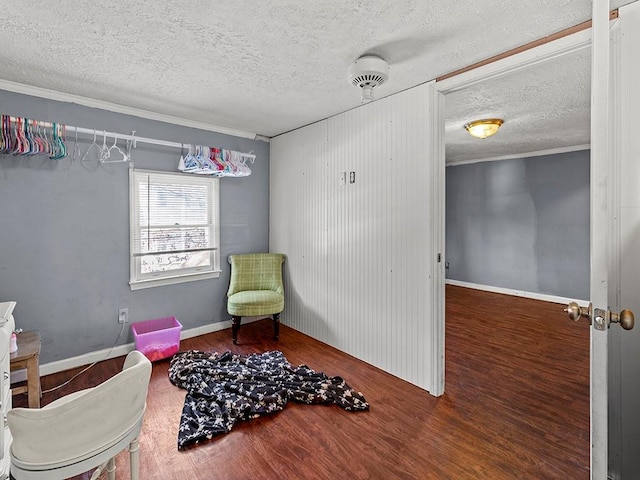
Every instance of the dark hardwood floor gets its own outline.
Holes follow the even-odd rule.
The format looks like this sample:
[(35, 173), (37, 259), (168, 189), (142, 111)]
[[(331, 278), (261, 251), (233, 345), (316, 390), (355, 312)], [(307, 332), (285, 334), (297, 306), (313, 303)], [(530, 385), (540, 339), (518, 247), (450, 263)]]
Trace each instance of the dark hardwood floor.
[[(589, 330), (585, 324), (568, 321), (561, 305), (449, 286), (446, 291), (446, 395), (436, 399), (425, 391), (282, 325), (279, 342), (272, 341), (273, 327), (269, 320), (241, 326), (238, 346), (232, 345), (230, 329), (182, 341), (180, 349), (231, 350), (246, 353), (280, 349), (293, 364), (304, 363), (319, 371), (344, 377), (351, 386), (363, 393), (372, 407), (369, 412), (349, 413), (335, 406), (289, 404), (283, 412), (244, 423), (210, 443), (185, 451), (177, 451), (177, 430), (185, 392), (170, 383), (167, 375), (168, 361), (154, 362), (141, 443), (141, 480), (200, 479), (558, 479), (589, 479)], [(100, 383), (121, 369), (123, 357), (102, 362), (60, 391), (43, 396), (43, 405), (64, 394)], [(60, 383), (76, 372), (69, 371), (42, 378), (43, 390)], [(128, 455), (121, 453), (116, 461), (122, 478), (128, 478)], [(14, 405), (26, 404), (26, 398), (15, 396)]]

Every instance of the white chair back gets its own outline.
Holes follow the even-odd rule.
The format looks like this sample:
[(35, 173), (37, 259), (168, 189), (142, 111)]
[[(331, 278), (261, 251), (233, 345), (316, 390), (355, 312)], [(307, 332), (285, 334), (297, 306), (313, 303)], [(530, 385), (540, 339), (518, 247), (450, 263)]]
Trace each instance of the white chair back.
[[(151, 374), (151, 362), (138, 351), (132, 351), (127, 357), (121, 372), (96, 387), (67, 395), (41, 409), (15, 408), (7, 413), (7, 421), (14, 440), (11, 447), (12, 473), (16, 478), (20, 478), (18, 470), (43, 472), (85, 462), (84, 468), (94, 460), (101, 459), (95, 466), (103, 462), (102, 454), (114, 448), (125, 440), (137, 440), (146, 406), (146, 397)], [(56, 478), (49, 475), (40, 478)], [(90, 466), (79, 473), (89, 470)]]

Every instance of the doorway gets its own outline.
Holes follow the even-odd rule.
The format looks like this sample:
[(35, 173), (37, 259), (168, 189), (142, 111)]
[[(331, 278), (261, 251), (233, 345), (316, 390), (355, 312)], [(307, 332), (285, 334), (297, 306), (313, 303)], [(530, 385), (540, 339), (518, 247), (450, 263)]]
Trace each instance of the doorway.
[[(583, 151), (588, 147), (590, 127), (590, 108), (589, 93), (580, 114), (578, 107), (570, 112), (578, 117), (568, 121), (563, 125), (560, 115), (552, 116), (560, 110), (560, 98), (556, 108), (546, 107), (546, 116), (542, 113), (542, 121), (532, 112), (514, 113), (511, 117), (514, 128), (509, 134), (522, 138), (522, 142), (514, 144), (510, 142), (490, 142), (465, 150), (465, 139), (456, 137), (467, 135), (462, 127), (465, 122), (482, 118), (500, 116), (502, 107), (506, 127), (510, 125), (507, 104), (493, 105), (493, 109), (480, 116), (478, 112), (468, 108), (470, 104), (480, 110), (487, 105), (491, 88), (499, 89), (499, 93), (504, 93), (508, 82), (518, 76), (521, 80), (507, 94), (515, 95), (520, 105), (537, 105), (536, 94), (551, 93), (549, 85), (536, 89), (535, 82), (527, 82), (526, 77), (539, 77), (539, 69), (555, 64), (556, 68), (550, 68), (553, 73), (559, 73), (558, 65), (562, 66), (581, 63), (586, 58), (586, 72), (587, 84), (590, 77), (590, 38), (587, 32), (581, 32), (551, 45), (539, 47), (535, 55), (506, 59), (493, 66), (486, 66), (478, 71), (470, 71), (435, 84), (434, 88), (441, 94), (438, 105), (444, 113), (443, 117), (449, 119), (448, 125), (457, 132), (451, 135), (446, 129), (442, 134), (442, 149), (446, 148), (447, 161), (453, 158), (458, 165), (481, 162), (518, 159), (516, 167), (521, 167), (525, 157), (546, 156), (568, 153), (572, 151)], [(589, 299), (588, 277), (589, 270), (582, 274), (587, 278), (587, 285), (576, 291), (553, 291), (551, 295), (547, 286), (540, 288), (541, 280), (550, 276), (544, 270), (552, 265), (538, 263), (546, 259), (530, 255), (531, 265), (520, 265), (511, 272), (499, 272), (496, 291), (504, 293), (535, 292), (544, 300), (544, 296), (554, 297), (547, 300), (559, 300), (558, 311), (562, 310), (562, 302), (573, 297)], [(461, 272), (470, 276), (472, 284), (491, 284), (481, 262), (491, 265), (502, 255), (507, 256), (503, 245), (494, 245), (495, 252), (472, 265), (470, 271)], [(559, 120), (561, 125), (554, 128), (568, 133), (563, 137), (545, 135), (543, 130)], [(520, 177), (516, 174), (500, 179), (507, 188), (513, 186), (510, 182)], [(509, 273), (514, 274), (518, 284), (513, 288), (509, 288)], [(589, 245), (586, 241), (586, 261), (581, 261), (581, 268), (589, 264)], [(544, 148), (528, 148), (541, 140), (546, 144)], [(492, 212), (497, 215), (510, 212), (498, 208)], [(497, 230), (489, 227), (484, 234), (491, 236)], [(584, 237), (589, 238), (588, 215)], [(526, 237), (526, 232), (521, 232), (520, 241)], [(561, 74), (550, 79), (560, 81)], [(528, 119), (518, 124), (516, 118)], [(587, 342), (585, 348), (588, 359), (589, 346)], [(580, 137), (580, 130), (586, 133), (586, 137)], [(457, 111), (455, 100), (462, 106)], [(504, 198), (505, 205), (509, 206), (508, 198)], [(495, 236), (506, 235), (503, 230)], [(513, 255), (514, 259), (528, 257)], [(452, 260), (447, 252), (446, 261)], [(586, 421), (588, 427), (589, 419), (587, 410)], [(587, 441), (583, 448), (590, 448)], [(450, 110), (449, 99), (454, 106)], [(482, 182), (483, 178), (477, 178), (477, 182)], [(548, 99), (538, 102), (544, 104)], [(496, 221), (506, 220), (498, 217)], [(446, 156), (443, 150), (441, 158)], [(447, 216), (451, 213), (447, 207)], [(589, 199), (588, 186), (586, 192)]]

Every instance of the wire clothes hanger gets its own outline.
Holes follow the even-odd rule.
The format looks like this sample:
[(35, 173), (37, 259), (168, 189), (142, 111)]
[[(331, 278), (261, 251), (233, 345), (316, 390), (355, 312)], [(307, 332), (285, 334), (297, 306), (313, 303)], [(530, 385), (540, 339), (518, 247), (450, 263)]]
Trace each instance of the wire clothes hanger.
[[(118, 135), (114, 133), (114, 142), (112, 146), (108, 148), (108, 152), (107, 159), (103, 160), (101, 159), (101, 163), (118, 163), (127, 162), (130, 160), (129, 155), (122, 151), (117, 145)], [(113, 160), (106, 160), (111, 157), (112, 153), (111, 153), (113, 149), (123, 157)]]
[(97, 134), (95, 128), (93, 131), (93, 141), (92, 143), (84, 154), (81, 159), (81, 162), (84, 162), (88, 154), (92, 148), (93, 147), (97, 148), (100, 153), (100, 148), (96, 142), (96, 138)]
[(78, 140), (77, 135), (78, 133), (76, 129), (75, 134), (74, 146), (72, 152), (72, 162), (76, 161), (80, 154), (80, 148), (78, 144)]

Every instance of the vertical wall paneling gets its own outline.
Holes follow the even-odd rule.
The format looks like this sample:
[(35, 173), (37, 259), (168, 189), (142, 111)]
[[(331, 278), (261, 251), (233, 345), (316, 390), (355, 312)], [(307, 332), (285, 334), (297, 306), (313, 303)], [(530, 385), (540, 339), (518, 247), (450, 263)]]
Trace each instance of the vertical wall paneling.
[(270, 250), (284, 253), (288, 256), (285, 265), (285, 312), (287, 324), (318, 339), (327, 335), (327, 325), (318, 320), (327, 307), (326, 286), (327, 280), (326, 235), (327, 231), (326, 198), (327, 171), (326, 122), (294, 131), (287, 135), (287, 142), (277, 141), (271, 147), (272, 151), (281, 158), (291, 160), (274, 166), (270, 176), (270, 210), (278, 213), (270, 221)]
[[(287, 299), (282, 322), (426, 389), (432, 390), (431, 343), (433, 316), (431, 291), (435, 256), (431, 254), (435, 243), (430, 228), (434, 181), (427, 136), (431, 98), (428, 85), (422, 85), (272, 139), (271, 152), (270, 249), (288, 254), (285, 276)], [(350, 183), (350, 172), (354, 172), (356, 183)], [(340, 182), (343, 171), (346, 175), (346, 184)]]

